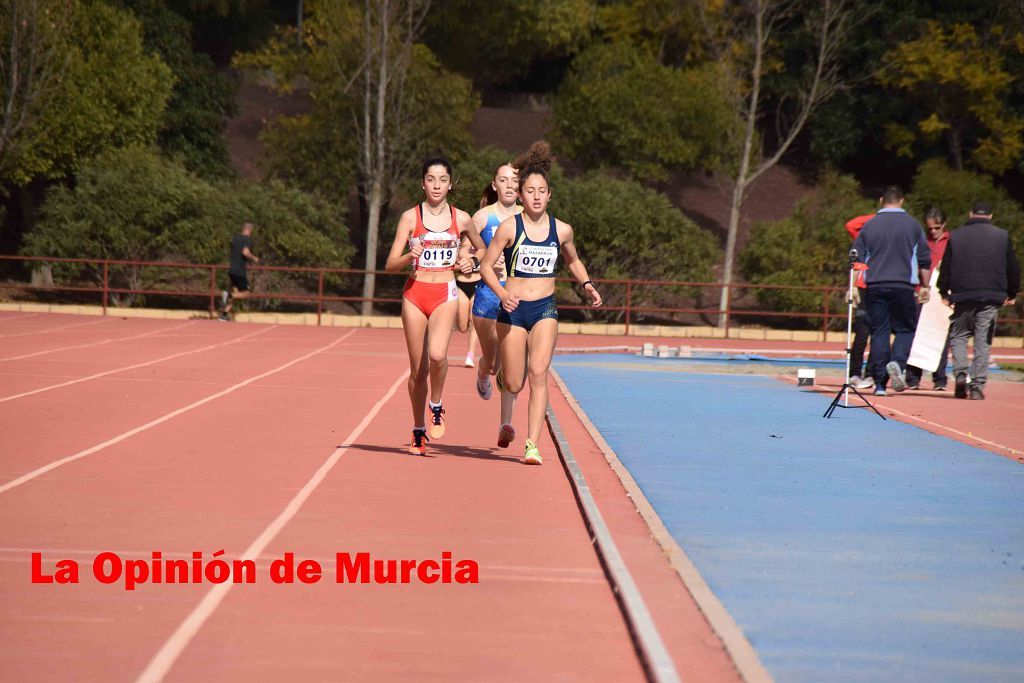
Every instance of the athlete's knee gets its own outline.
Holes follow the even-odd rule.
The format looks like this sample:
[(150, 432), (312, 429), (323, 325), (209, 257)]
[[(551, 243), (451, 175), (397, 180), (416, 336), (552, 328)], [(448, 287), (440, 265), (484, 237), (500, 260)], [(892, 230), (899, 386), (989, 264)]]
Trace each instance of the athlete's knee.
[(429, 357), (429, 366), (432, 371), (447, 366), (447, 349), (442, 352), (430, 352)]
[(519, 394), (523, 388), (524, 384), (523, 377), (512, 377), (506, 370), (502, 369), (502, 383), (507, 391), (512, 394)]

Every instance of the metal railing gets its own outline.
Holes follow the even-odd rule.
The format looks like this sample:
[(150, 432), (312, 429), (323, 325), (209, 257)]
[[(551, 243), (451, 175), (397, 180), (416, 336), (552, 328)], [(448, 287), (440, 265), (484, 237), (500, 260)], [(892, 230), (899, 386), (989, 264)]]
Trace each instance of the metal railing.
[[(826, 339), (832, 323), (846, 318), (845, 286), (812, 286), (680, 281), (636, 280), (593, 278), (605, 295), (606, 303), (600, 310), (619, 314), (627, 336), (640, 318), (660, 317), (663, 324), (681, 324), (673, 318), (682, 315), (697, 316), (718, 322), (724, 313), (717, 307), (696, 305), (704, 296), (677, 297), (695, 300), (692, 306), (655, 305), (649, 302), (649, 296), (636, 301), (638, 288), (654, 288), (663, 293), (666, 288), (682, 288), (704, 292), (710, 289), (716, 302), (721, 291), (725, 287), (727, 305), (722, 326), (726, 337), (738, 318), (819, 320), (822, 340)], [(88, 259), (12, 256), (0, 256), (0, 260), (37, 266), (58, 264), (92, 268), (92, 287), (81, 283), (81, 277), (72, 284), (44, 285), (5, 281), (0, 283), (2, 289), (38, 292), (95, 293), (99, 295), (104, 315), (108, 313), (112, 297), (129, 296), (166, 296), (206, 300), (211, 317), (217, 313), (218, 274), (228, 271), (225, 264), (196, 264), (106, 259)], [(251, 273), (278, 273), (299, 276), (309, 285), (315, 277), (315, 291), (271, 291), (250, 293), (249, 301), (284, 301), (315, 305), (318, 326), (322, 320), (326, 305), (332, 303), (359, 305), (366, 301), (383, 305), (400, 305), (400, 295), (365, 298), (361, 295), (329, 293), (324, 290), (327, 279), (347, 276), (360, 278), (360, 286), (351, 288), (361, 290), (361, 280), (367, 270), (344, 268), (270, 266), (250, 266)], [(760, 291), (787, 291), (820, 296), (821, 307), (813, 311), (776, 310), (746, 307), (733, 308), (740, 292), (755, 293)], [(203, 289), (195, 289), (194, 276), (170, 289), (123, 286), (112, 283), (112, 270), (126, 268), (162, 269), (173, 273), (202, 272)], [(1024, 327), (1018, 304), (1015, 317), (1000, 317), (1002, 327), (1013, 325)], [(561, 301), (558, 307), (563, 310), (590, 311), (588, 303), (577, 304)], [(373, 271), (379, 278), (404, 279), (409, 274)], [(572, 279), (558, 278), (555, 282), (574, 284)], [(607, 296), (611, 287), (617, 296)], [(618, 298), (622, 303), (611, 303)]]

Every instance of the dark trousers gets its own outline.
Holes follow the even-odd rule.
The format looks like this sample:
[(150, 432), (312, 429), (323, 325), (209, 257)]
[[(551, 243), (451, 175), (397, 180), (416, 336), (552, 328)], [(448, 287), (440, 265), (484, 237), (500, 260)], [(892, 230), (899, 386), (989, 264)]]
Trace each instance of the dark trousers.
[(863, 370), (864, 354), (870, 335), (870, 325), (865, 305), (863, 301), (854, 309), (853, 328), (854, 335), (851, 349), (850, 368), (851, 376), (872, 376), (871, 366), (865, 371)]
[[(917, 307), (913, 289), (875, 286), (868, 286), (866, 293), (866, 303), (871, 331), (870, 345), (871, 353), (870, 363), (876, 386), (884, 388), (889, 380), (885, 365), (892, 361), (898, 362), (901, 370), (905, 370), (911, 347), (917, 318)], [(893, 339), (890, 347), (890, 335)]]
[[(940, 363), (937, 369), (932, 374), (932, 378), (934, 386), (945, 386), (948, 381), (946, 370), (950, 347), (949, 336), (948, 333), (941, 355)], [(906, 371), (906, 379), (908, 386), (912, 387), (919, 386), (924, 372), (922, 369), (912, 365), (908, 365)], [(917, 309), (919, 319), (922, 305), (918, 304)]]

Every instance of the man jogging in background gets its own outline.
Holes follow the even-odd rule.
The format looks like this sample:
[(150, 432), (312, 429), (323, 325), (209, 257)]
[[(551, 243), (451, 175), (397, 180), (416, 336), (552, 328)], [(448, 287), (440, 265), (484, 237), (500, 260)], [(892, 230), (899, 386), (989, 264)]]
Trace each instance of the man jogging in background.
[[(868, 265), (865, 299), (871, 333), (871, 363), (875, 384), (874, 395), (885, 395), (887, 382), (891, 381), (894, 391), (906, 390), (905, 371), (917, 322), (917, 303), (927, 301), (929, 290), (923, 286), (915, 302), (914, 290), (916, 285), (929, 282), (931, 256), (922, 226), (902, 208), (904, 198), (902, 190), (896, 186), (888, 186), (880, 200), (882, 207), (862, 228), (853, 245), (858, 254), (857, 260)], [(890, 348), (890, 334), (894, 339)]]
[(252, 251), (254, 244), (251, 236), (254, 228), (253, 223), (247, 222), (242, 225), (241, 232), (232, 237), (231, 244), (230, 262), (228, 273), (231, 284), (231, 291), (230, 296), (227, 291), (222, 292), (223, 302), (223, 310), (220, 320), (230, 321), (234, 300), (248, 298), (251, 292), (251, 286), (247, 277), (247, 270), (248, 260), (258, 264), (259, 258)]
[[(970, 369), (970, 400), (983, 400), (989, 360), (989, 352), (994, 333), (997, 311), (1002, 306), (1013, 305), (1020, 288), (1020, 267), (1007, 232), (992, 224), (992, 207), (988, 202), (980, 201), (974, 204), (966, 224), (951, 233), (937, 284), (938, 291), (946, 303), (953, 306), (949, 341), (953, 357), (956, 398), (968, 398), (967, 374)], [(968, 365), (967, 342), (971, 336), (974, 340), (974, 360)]]

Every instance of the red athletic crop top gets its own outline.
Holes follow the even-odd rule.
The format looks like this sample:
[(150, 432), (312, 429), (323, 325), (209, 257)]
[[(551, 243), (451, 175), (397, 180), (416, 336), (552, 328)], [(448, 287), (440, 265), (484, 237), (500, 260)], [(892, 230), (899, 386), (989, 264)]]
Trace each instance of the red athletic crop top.
[(422, 203), (416, 207), (416, 226), (410, 239), (419, 239), (424, 249), (421, 256), (413, 261), (413, 270), (433, 272), (453, 271), (458, 257), (458, 251), (460, 243), (460, 232), (458, 227), (455, 207), (451, 205), (451, 226), (443, 232), (430, 231), (424, 226), (422, 218)]

